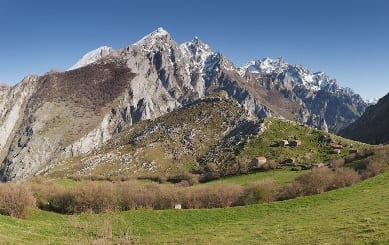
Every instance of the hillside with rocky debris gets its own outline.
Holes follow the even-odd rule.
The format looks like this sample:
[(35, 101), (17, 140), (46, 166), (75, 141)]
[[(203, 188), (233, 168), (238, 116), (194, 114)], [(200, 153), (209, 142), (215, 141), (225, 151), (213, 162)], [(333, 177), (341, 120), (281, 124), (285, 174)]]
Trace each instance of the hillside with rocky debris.
[(258, 134), (260, 127), (259, 120), (249, 120), (246, 111), (235, 101), (226, 97), (226, 93), (222, 91), (202, 99), (152, 120), (146, 120), (132, 126), (127, 126), (115, 137), (108, 141), (100, 148), (88, 154), (70, 159), (50, 170), (48, 174), (55, 177), (110, 176), (133, 176), (140, 177), (163, 176), (168, 177), (203, 168), (208, 162), (217, 163), (221, 166), (232, 164), (231, 160), (235, 158), (247, 142), (248, 137)]

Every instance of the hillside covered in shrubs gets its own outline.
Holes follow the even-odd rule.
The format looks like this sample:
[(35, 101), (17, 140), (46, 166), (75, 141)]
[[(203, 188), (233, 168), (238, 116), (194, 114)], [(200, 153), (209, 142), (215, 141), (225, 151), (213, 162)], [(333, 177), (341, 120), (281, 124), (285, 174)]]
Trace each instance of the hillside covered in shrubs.
[(119, 181), (121, 180), (103, 181), (84, 180), (74, 182), (70, 185), (65, 186), (43, 177), (37, 177), (22, 183), (9, 183), (0, 185), (0, 214), (18, 217), (27, 217), (30, 209), (35, 207), (44, 210), (66, 214), (87, 213), (98, 213), (110, 211), (124, 211), (134, 209), (173, 209), (177, 203), (183, 209), (212, 208), (221, 208), (254, 204), (294, 198), (300, 196), (312, 195), (352, 185), (359, 181), (389, 171), (389, 146), (382, 146), (354, 154), (338, 160), (339, 164), (330, 168), (326, 167), (316, 168), (304, 172), (289, 184), (283, 185), (278, 185), (270, 178), (247, 184), (221, 184), (207, 185), (199, 184), (191, 186), (186, 180), (174, 185), (170, 184), (161, 184), (153, 182), (146, 183), (134, 180)]

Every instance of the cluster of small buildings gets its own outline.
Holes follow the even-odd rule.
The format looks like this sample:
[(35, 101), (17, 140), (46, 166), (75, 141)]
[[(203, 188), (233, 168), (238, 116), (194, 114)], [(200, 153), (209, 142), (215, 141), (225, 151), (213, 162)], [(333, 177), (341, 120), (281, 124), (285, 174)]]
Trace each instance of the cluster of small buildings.
[(293, 147), (297, 147), (301, 146), (302, 142), (301, 144), (301, 140), (295, 139), (297, 140), (293, 140), (289, 142), (290, 141), (283, 139), (285, 140), (282, 140), (278, 142), (278, 146), (282, 147), (289, 146)]
[[(335, 154), (340, 154), (342, 149), (344, 148), (343, 145), (339, 144), (335, 144), (331, 145), (332, 149), (332, 153)], [(358, 152), (358, 149), (354, 148), (351, 145), (351, 148), (349, 150), (349, 154), (356, 153)]]
[[(293, 158), (290, 158), (283, 161), (278, 164), (277, 168), (290, 167), (297, 169), (300, 166), (302, 170), (313, 168), (321, 168), (327, 166), (326, 164), (320, 163), (306, 165), (302, 164), (297, 164)], [(342, 150), (346, 148), (345, 146), (340, 143), (335, 142), (331, 137), (327, 137), (323, 135), (318, 139), (320, 144), (329, 145), (331, 146), (331, 154), (340, 154)], [(278, 147), (298, 147), (302, 145), (302, 141), (294, 137), (294, 139), (283, 139), (275, 143), (273, 146)], [(251, 162), (251, 167), (255, 169), (259, 169), (263, 167), (268, 161), (265, 156), (259, 156), (254, 158)], [(358, 149), (354, 148), (352, 144), (349, 147), (347, 146), (349, 154), (357, 153)]]

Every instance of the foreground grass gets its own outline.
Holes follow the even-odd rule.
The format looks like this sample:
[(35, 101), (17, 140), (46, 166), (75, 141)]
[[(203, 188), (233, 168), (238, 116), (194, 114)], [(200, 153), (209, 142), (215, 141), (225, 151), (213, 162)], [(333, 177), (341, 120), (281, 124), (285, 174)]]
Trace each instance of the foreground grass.
[(102, 239), (104, 244), (118, 242), (122, 236), (141, 244), (289, 244), (389, 244), (389, 236), (387, 232), (389, 228), (389, 172), (350, 187), (329, 192), (319, 195), (263, 205), (257, 205), (224, 209), (200, 210), (164, 210), (160, 211), (142, 210), (91, 215), (86, 214), (71, 216), (67, 216), (36, 210), (28, 220), (20, 220), (0, 215), (0, 242), (8, 244), (34, 244), (89, 243)]

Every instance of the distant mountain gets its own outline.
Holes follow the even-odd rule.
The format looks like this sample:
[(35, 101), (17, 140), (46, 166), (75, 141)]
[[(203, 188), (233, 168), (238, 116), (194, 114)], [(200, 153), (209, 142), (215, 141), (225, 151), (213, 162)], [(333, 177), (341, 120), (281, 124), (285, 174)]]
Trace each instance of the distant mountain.
[(368, 105), (373, 105), (377, 103), (379, 99), (380, 98), (372, 98), (374, 99), (369, 99), (365, 100)]
[(389, 93), (382, 98), (374, 105), (368, 107), (363, 115), (353, 123), (344, 129), (340, 131), (340, 134), (345, 137), (356, 140), (372, 144), (389, 144)]
[(323, 73), (311, 73), (301, 65), (291, 66), (281, 59), (265, 59), (251, 62), (242, 67), (237, 67), (221, 53), (213, 52), (210, 47), (197, 37), (180, 45), (175, 42), (167, 31), (159, 28), (137, 42), (118, 50), (102, 47), (88, 53), (66, 72), (51, 72), (41, 76), (29, 76), (13, 87), (0, 87), (0, 155), (1, 159), (0, 175), (4, 180), (21, 179), (40, 173), (69, 158), (89, 153), (117, 135), (127, 125), (132, 125), (144, 120), (157, 118), (215, 92), (223, 90), (245, 110), (247, 118), (280, 117), (326, 130), (336, 132), (358, 118), (364, 111), (366, 103), (349, 89), (340, 88), (334, 80), (330, 79)]
[[(249, 79), (253, 77), (260, 85), (275, 88), (283, 93), (283, 95), (291, 100), (296, 99), (305, 106), (308, 112), (304, 122), (312, 126), (335, 133), (360, 116), (366, 108), (367, 104), (359, 95), (354, 93), (350, 88), (343, 88), (338, 85), (336, 80), (330, 78), (323, 72), (318, 72), (312, 73), (302, 65), (290, 65), (282, 58), (274, 59), (266, 58), (256, 61), (252, 61), (239, 68), (239, 73)], [(270, 79), (270, 84), (263, 84), (264, 77)]]

